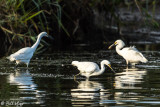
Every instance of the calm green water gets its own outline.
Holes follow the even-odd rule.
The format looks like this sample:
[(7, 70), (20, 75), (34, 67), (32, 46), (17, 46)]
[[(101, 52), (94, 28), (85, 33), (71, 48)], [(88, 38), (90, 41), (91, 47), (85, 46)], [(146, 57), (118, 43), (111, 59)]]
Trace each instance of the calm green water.
[[(114, 50), (109, 51), (105, 49), (106, 50), (90, 51), (71, 51), (55, 52), (51, 55), (49, 52), (45, 52), (42, 54), (35, 55), (31, 61), (29, 69), (27, 70), (24, 65), (20, 65), (17, 69), (14, 69), (14, 63), (11, 63), (4, 57), (0, 59), (0, 106), (24, 106), (28, 107), (49, 106), (63, 107), (70, 106), (129, 106), (156, 106), (160, 105), (160, 57), (160, 51), (150, 51), (146, 50), (151, 48), (144, 49), (144, 47), (140, 48), (136, 47), (139, 49), (144, 51), (141, 52), (146, 56), (149, 61), (147, 64), (141, 64), (141, 63), (134, 68), (127, 68), (124, 60), (119, 56), (118, 56)], [(97, 63), (104, 59), (110, 60), (112, 67), (116, 72), (115, 75), (108, 67), (102, 76), (91, 77), (89, 81), (85, 80), (85, 77), (79, 76), (77, 77), (77, 81), (74, 81), (73, 76), (78, 73), (78, 70), (74, 67), (70, 65), (73, 60), (86, 61), (93, 61)]]

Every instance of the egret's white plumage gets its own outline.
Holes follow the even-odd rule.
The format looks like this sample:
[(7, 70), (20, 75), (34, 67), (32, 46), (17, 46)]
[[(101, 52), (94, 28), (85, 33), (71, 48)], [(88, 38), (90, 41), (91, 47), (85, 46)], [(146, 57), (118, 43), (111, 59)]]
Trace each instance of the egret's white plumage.
[(110, 62), (107, 60), (103, 60), (101, 63), (101, 70), (99, 67), (96, 63), (92, 62), (86, 62), (72, 61), (72, 65), (77, 67), (80, 72), (80, 73), (76, 75), (82, 74), (80, 75), (85, 76), (89, 79), (90, 76), (94, 76), (102, 74), (105, 70), (105, 66), (103, 65), (107, 65), (108, 66), (114, 71), (111, 67)]
[(19, 50), (13, 54), (12, 54), (6, 58), (9, 59), (11, 61), (16, 61), (17, 66), (19, 63), (25, 63), (27, 66), (27, 68), (30, 62), (30, 58), (31, 59), (34, 53), (40, 42), (41, 38), (45, 36), (48, 37), (46, 32), (41, 32), (38, 36), (36, 43), (31, 47), (26, 47)]
[(134, 46), (132, 47), (128, 47), (122, 48), (126, 45), (125, 44), (122, 40), (118, 40), (113, 43), (115, 44), (112, 44), (109, 48), (109, 50), (112, 46), (116, 45), (116, 52), (126, 60), (127, 66), (129, 62), (130, 63), (134, 65), (138, 63), (138, 62), (142, 62), (145, 63), (149, 61), (144, 57), (142, 53), (137, 50)]

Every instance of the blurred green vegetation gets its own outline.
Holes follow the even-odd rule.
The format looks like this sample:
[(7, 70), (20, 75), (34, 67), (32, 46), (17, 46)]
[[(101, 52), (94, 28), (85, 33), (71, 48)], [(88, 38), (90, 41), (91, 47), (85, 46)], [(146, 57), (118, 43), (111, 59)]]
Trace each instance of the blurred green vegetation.
[[(3, 32), (5, 36), (1, 36), (0, 40), (5, 42), (7, 44), (18, 44), (31, 45), (36, 39), (37, 34), (43, 31), (47, 32), (55, 38), (55, 43), (58, 46), (74, 43), (78, 43), (78, 41), (84, 41), (86, 44), (88, 41), (97, 42), (107, 38), (114, 37), (110, 34), (111, 30), (106, 28), (106, 26), (112, 27), (113, 25), (118, 27), (116, 34), (119, 35), (120, 29), (123, 25), (126, 25), (125, 21), (122, 21), (119, 14), (119, 9), (123, 7), (131, 8), (135, 8), (141, 13), (144, 22), (144, 26), (148, 26), (155, 29), (159, 29), (160, 25), (155, 19), (156, 13), (156, 7), (160, 2), (157, 0), (143, 0), (141, 1), (137, 0), (131, 1), (133, 0), (0, 0), (0, 23), (1, 35)], [(151, 9), (151, 14), (149, 13), (148, 9)], [(48, 43), (43, 41), (44, 45)]]

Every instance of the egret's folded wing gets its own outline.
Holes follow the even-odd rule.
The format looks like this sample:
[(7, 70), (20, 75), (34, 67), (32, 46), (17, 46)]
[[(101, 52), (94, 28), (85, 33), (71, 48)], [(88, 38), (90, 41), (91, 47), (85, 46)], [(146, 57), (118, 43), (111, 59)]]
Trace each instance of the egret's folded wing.
[(131, 46), (127, 49), (139, 52), (135, 46)]
[(13, 54), (11, 57), (15, 58), (15, 60), (30, 60), (32, 58), (33, 54), (33, 52), (31, 52), (26, 55), (25, 53)]
[(84, 71), (90, 73), (97, 70), (98, 69), (99, 69), (98, 65), (96, 63), (92, 62), (82, 62), (80, 67), (79, 65), (78, 68), (80, 71)]
[(31, 48), (27, 47), (28, 48), (23, 48), (18, 51), (15, 53), (10, 55), (10, 58), (14, 58), (16, 60), (27, 60), (32, 58), (33, 54), (33, 52)]
[(141, 52), (140, 52), (135, 48), (130, 48), (127, 52), (126, 54), (128, 55), (128, 60), (133, 60), (131, 61), (138, 60), (142, 61), (143, 62), (148, 60), (145, 58)]

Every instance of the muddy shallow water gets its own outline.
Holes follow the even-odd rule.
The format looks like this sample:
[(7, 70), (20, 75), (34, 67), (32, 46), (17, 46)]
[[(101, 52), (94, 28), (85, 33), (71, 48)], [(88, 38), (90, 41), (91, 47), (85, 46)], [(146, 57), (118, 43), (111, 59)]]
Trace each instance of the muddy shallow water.
[[(34, 55), (29, 66), (29, 69), (26, 69), (25, 65), (21, 65), (16, 69), (14, 68), (15, 64), (10, 62), (3, 56), (0, 61), (0, 106), (8, 106), (6, 105), (14, 106), (34, 106), (57, 106), (55, 107), (64, 106), (62, 107), (71, 106), (145, 106), (160, 105), (160, 57), (160, 52), (153, 49), (150, 51), (149, 50), (143, 48), (137, 47), (140, 50), (145, 50), (141, 52), (145, 55), (149, 61), (146, 65), (141, 63), (133, 67), (126, 67), (125, 61), (122, 57), (118, 56), (115, 50), (109, 50), (85, 51), (66, 51), (60, 52), (58, 51), (51, 54), (49, 52), (45, 52), (42, 54)], [(73, 76), (78, 73), (77, 69), (71, 65), (70, 65), (73, 60), (86, 61), (91, 61), (95, 62), (99, 64), (104, 58), (110, 60), (112, 67), (117, 73), (113, 73), (107, 66), (104, 73), (99, 76), (91, 77), (89, 81), (84, 78), (86, 77), (78, 76), (75, 82)], [(149, 47), (153, 47), (150, 44)]]

